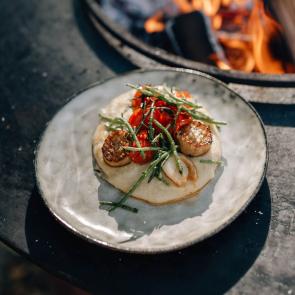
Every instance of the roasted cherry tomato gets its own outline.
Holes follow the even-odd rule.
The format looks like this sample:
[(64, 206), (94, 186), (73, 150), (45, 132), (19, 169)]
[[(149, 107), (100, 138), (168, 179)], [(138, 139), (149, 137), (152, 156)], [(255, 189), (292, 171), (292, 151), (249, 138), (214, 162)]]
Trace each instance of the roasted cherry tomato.
[(168, 111), (156, 109), (154, 112), (154, 118), (165, 127), (166, 127), (172, 122), (173, 118), (173, 116), (167, 112)]
[[(141, 92), (137, 91), (134, 96), (132, 100), (132, 104), (133, 112), (129, 119), (129, 123), (133, 128), (137, 128), (141, 125), (141, 127), (137, 135), (137, 137), (142, 147), (150, 147), (151, 145), (149, 140), (148, 127), (150, 123), (150, 112), (152, 104), (153, 104), (155, 108), (153, 112), (153, 118), (166, 127), (170, 126), (168, 131), (174, 136), (178, 130), (184, 126), (189, 124), (192, 122), (192, 118), (187, 112), (183, 111), (178, 114), (175, 124), (174, 125), (175, 116), (177, 112), (177, 106), (173, 106), (162, 100), (155, 97), (145, 97)], [(140, 152), (130, 152), (129, 155), (130, 159), (135, 163), (140, 164), (144, 164), (149, 162), (153, 160), (154, 154), (153, 150), (144, 152), (145, 156), (144, 159)], [(177, 91), (175, 95), (181, 98), (189, 98), (191, 97), (188, 91)], [(161, 132), (160, 128), (158, 128), (153, 122), (153, 127), (155, 130), (155, 134)], [(132, 144), (133, 147), (137, 147), (135, 141)], [(144, 103), (145, 107), (143, 110), (143, 104)], [(144, 119), (144, 124), (141, 124)]]
[[(135, 163), (140, 164), (144, 164), (149, 162), (153, 159), (154, 155), (154, 152), (152, 151), (146, 151), (144, 152), (145, 158), (142, 157), (141, 153), (136, 151), (137, 152), (130, 152), (129, 155), (130, 159)], [(139, 141), (142, 147), (149, 147), (151, 146), (150, 142), (146, 139), (143, 139), (139, 138)], [(137, 147), (135, 142), (133, 142), (132, 146), (135, 147)], [(138, 138), (140, 136), (139, 134)]]
[(157, 99), (159, 100), (155, 101), (155, 107), (166, 107), (167, 105), (167, 103), (165, 101)]
[(141, 107), (142, 99), (141, 97), (137, 98), (133, 98), (132, 101), (132, 109), (135, 110)]
[(175, 115), (177, 111), (177, 107), (175, 106), (171, 106), (170, 104), (169, 109), (174, 112)]
[(143, 110), (141, 108), (137, 108), (137, 110), (136, 108), (130, 117), (128, 121), (129, 121), (130, 125), (134, 128), (138, 127), (140, 124), (143, 118)]
[(178, 132), (179, 129), (186, 125), (190, 124), (192, 120), (191, 116), (188, 113), (184, 112), (180, 112), (176, 120), (175, 128), (174, 133)]
[(150, 107), (152, 103), (152, 102), (156, 102), (158, 99), (155, 97), (147, 97), (145, 98), (146, 106), (149, 107)]
[(142, 93), (140, 91), (136, 91), (132, 100), (132, 106), (133, 110), (134, 110), (141, 107), (141, 105), (144, 99)]
[(134, 95), (134, 98), (141, 98), (143, 95), (141, 91), (137, 90)]
[(146, 130), (142, 130), (137, 134), (137, 138), (140, 140), (147, 140), (148, 138), (148, 131)]

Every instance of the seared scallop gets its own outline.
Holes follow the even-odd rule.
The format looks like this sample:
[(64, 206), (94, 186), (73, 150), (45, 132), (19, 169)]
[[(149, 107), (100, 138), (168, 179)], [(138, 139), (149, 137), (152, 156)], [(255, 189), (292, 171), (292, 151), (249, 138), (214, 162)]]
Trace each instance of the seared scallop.
[(179, 144), (181, 152), (186, 155), (195, 156), (199, 156), (204, 154), (208, 152), (211, 146), (212, 142), (212, 135), (210, 127), (199, 121), (195, 120), (190, 123), (191, 124), (186, 125), (179, 130), (176, 135), (177, 140)]
[(109, 165), (115, 167), (123, 166), (129, 163), (130, 163), (130, 159), (128, 156), (128, 152), (123, 149), (131, 144), (128, 138), (128, 134), (127, 131), (121, 130), (115, 130), (117, 131), (112, 131), (105, 140), (102, 147), (102, 152), (104, 161)]

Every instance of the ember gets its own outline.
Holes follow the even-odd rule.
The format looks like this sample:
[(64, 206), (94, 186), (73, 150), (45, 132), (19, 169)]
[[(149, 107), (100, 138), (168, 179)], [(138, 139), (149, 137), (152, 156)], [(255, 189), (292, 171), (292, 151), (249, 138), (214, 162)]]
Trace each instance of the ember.
[[(218, 42), (224, 50), (224, 54), (220, 55), (216, 51), (209, 56), (210, 61), (223, 70), (228, 70), (232, 69), (247, 72), (254, 72), (276, 74), (295, 72), (295, 66), (279, 54), (275, 54), (274, 48), (282, 48), (282, 52), (286, 51), (286, 45), (282, 45), (282, 27), (274, 20), (266, 9), (262, 0), (174, 0), (172, 4), (177, 11), (175, 15), (184, 14), (188, 14), (194, 11), (201, 11), (210, 21), (210, 26)], [(158, 33), (165, 30), (167, 19), (172, 18), (167, 13), (167, 4), (166, 7), (158, 10), (149, 18), (145, 21), (145, 30), (149, 33)], [(194, 50), (198, 50), (197, 46)]]

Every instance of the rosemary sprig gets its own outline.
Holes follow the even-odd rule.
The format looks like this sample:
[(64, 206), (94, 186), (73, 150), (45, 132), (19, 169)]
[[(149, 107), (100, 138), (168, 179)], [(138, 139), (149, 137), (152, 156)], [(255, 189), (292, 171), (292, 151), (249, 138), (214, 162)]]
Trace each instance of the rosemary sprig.
[(202, 163), (210, 164), (223, 165), (223, 162), (222, 161), (218, 161), (209, 159), (200, 159), (199, 162)]
[[(99, 114), (99, 115), (101, 119), (106, 121), (110, 123), (112, 123), (122, 126), (126, 127), (128, 131), (131, 135), (134, 142), (135, 140), (136, 145), (138, 148), (142, 148), (140, 143), (136, 135), (134, 130), (127, 120), (121, 117), (112, 118), (105, 116), (101, 114)], [(145, 155), (143, 151), (139, 151), (144, 160), (145, 159)]]
[(120, 204), (120, 206), (117, 202), (107, 201), (100, 201), (98, 202), (102, 205), (115, 206), (117, 206), (128, 211), (130, 211), (134, 213), (137, 213), (138, 211), (138, 209), (134, 207), (128, 206), (130, 205)]
[(146, 177), (148, 177), (153, 170), (155, 166), (166, 158), (169, 154), (168, 152), (164, 152), (160, 154), (159, 157), (152, 162), (150, 164), (142, 173), (141, 175), (138, 179), (131, 187), (128, 191), (116, 204), (112, 205), (110, 209), (108, 210), (109, 212), (113, 211), (117, 208), (121, 206), (130, 196), (135, 190), (142, 182)]
[(176, 162), (176, 165), (178, 169), (180, 174), (184, 173), (183, 172), (183, 167), (181, 166), (179, 157), (177, 151), (177, 147), (170, 133), (161, 123), (154, 119), (154, 122), (158, 128), (160, 128), (166, 136), (170, 144), (171, 150)]

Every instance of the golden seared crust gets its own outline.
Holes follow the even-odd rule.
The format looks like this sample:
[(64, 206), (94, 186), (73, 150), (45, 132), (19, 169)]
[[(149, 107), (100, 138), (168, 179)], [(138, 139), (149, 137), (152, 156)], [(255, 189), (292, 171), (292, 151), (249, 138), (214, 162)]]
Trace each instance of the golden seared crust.
[(179, 143), (181, 152), (187, 155), (194, 156), (200, 156), (208, 152), (211, 146), (212, 142), (212, 133), (210, 127), (197, 120), (193, 120), (190, 124), (183, 127), (178, 131), (176, 137)]
[(130, 142), (128, 138), (128, 134), (127, 131), (121, 130), (115, 130), (117, 131), (112, 131), (107, 137), (104, 142), (102, 148), (102, 152), (105, 162), (111, 166), (116, 166), (116, 167), (125, 165), (129, 163), (130, 161), (128, 154), (124, 149), (123, 147), (126, 147), (130, 145)]

